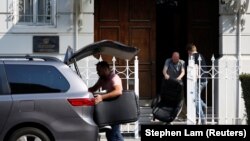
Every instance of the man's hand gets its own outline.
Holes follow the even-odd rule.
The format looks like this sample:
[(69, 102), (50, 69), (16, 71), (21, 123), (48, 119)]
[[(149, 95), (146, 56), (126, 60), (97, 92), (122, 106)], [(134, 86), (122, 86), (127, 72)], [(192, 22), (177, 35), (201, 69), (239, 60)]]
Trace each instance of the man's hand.
[(95, 104), (97, 104), (101, 102), (103, 100), (101, 95), (97, 94), (96, 96), (95, 94)]
[(182, 79), (178, 77), (175, 79), (179, 81)]
[(170, 76), (166, 74), (165, 76), (164, 74), (164, 76), (167, 81), (170, 77)]

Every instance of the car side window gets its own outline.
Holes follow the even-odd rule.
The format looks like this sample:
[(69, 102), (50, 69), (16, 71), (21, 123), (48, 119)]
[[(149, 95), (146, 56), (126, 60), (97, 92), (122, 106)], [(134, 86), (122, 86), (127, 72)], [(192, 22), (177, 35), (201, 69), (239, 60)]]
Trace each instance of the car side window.
[(8, 81), (11, 89), (11, 93), (14, 94), (20, 94), (41, 93), (57, 93), (64, 92), (68, 90), (70, 86), (68, 82), (65, 78), (55, 67), (47, 65), (18, 65), (6, 64), (5, 67)]
[(10, 94), (9, 93), (9, 88), (7, 82), (7, 81), (4, 69), (4, 64), (3, 66), (2, 62), (0, 62), (0, 95)]

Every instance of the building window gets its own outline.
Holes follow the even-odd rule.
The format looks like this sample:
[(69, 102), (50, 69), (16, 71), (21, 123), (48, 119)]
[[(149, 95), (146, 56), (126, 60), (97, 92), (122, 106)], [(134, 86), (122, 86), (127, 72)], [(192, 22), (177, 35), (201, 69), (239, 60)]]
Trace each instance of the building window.
[(55, 15), (55, 0), (18, 0), (17, 6), (18, 4), (17, 20), (17, 24), (21, 24), (36, 25), (54, 25)]

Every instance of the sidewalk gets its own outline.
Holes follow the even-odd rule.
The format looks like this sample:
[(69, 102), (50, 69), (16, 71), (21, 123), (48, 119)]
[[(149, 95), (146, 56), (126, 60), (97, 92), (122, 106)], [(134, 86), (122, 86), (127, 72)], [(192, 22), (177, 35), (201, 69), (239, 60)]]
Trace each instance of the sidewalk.
[[(124, 137), (124, 141), (141, 141), (141, 139), (140, 138), (136, 139), (129, 137)], [(107, 139), (105, 138), (101, 138), (101, 140), (99, 141), (107, 141)]]
[[(136, 139), (134, 137), (128, 136), (122, 136), (124, 137), (124, 141), (141, 141), (141, 139), (140, 138)], [(105, 134), (106, 133), (100, 133), (101, 135), (101, 140), (99, 141), (107, 141)]]

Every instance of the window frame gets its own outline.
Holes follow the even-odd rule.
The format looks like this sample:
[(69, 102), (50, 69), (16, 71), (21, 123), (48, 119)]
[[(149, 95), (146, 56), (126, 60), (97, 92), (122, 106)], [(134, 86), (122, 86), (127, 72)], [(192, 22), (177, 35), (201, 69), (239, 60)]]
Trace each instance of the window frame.
[(14, 15), (14, 19), (13, 21), (15, 25), (22, 26), (42, 26), (42, 27), (46, 26), (51, 27), (56, 26), (56, 22), (57, 16), (56, 17), (57, 5), (57, 0), (51, 0), (51, 18), (50, 22), (46, 23), (48, 22), (39, 22), (39, 16), (42, 16), (40, 15), (39, 15), (39, 11), (37, 7), (38, 7), (38, 3), (37, 1), (39, 0), (32, 0), (34, 4), (33, 3), (32, 14), (31, 18), (32, 16), (31, 22), (19, 21), (20, 17), (19, 12), (19, 4), (20, 0), (15, 0), (13, 7), (15, 7), (15, 9), (13, 13)]

